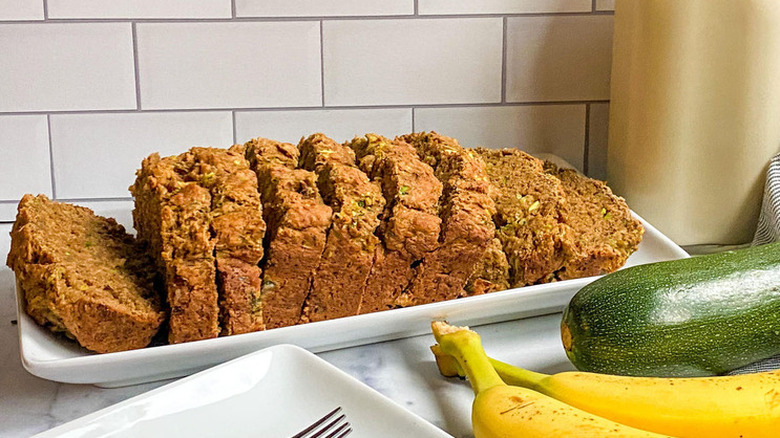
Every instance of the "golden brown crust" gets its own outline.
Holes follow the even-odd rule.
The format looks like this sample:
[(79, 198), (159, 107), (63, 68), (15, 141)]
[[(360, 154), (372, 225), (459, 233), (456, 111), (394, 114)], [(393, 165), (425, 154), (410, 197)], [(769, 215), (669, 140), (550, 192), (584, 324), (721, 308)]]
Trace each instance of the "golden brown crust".
[(433, 167), (436, 176), (443, 184), (440, 215), (442, 220), (442, 229), (439, 248), (424, 257), (423, 261), (416, 269), (416, 275), (407, 293), (412, 304), (422, 304), (462, 297), (466, 282), (485, 253), (495, 234), (492, 218), (495, 206), (489, 194), (489, 182), (484, 162), (479, 157), (460, 146), (456, 140), (433, 132), (406, 135), (401, 138), (415, 147), (420, 158)]
[(213, 241), (210, 230), (211, 196), (209, 190), (190, 179), (196, 164), (194, 156), (190, 151), (176, 156), (161, 158), (156, 153), (144, 159), (131, 192), (136, 200), (133, 212), (134, 223), (139, 238), (147, 244), (165, 281), (167, 292), (167, 301), (171, 311), (168, 340), (171, 344), (215, 337), (220, 333), (218, 297)]
[(262, 302), (266, 329), (298, 324), (301, 320), (302, 308), (310, 289), (313, 275), (320, 262), (331, 220), (332, 209), (324, 204), (317, 187), (315, 173), (297, 168), (299, 153), (295, 145), (264, 139), (254, 139), (245, 145), (247, 157), (258, 179), (267, 227), (266, 240), (266, 252), (262, 288)]
[(242, 148), (253, 169), (260, 168), (269, 168), (280, 167), (284, 168), (295, 169), (298, 165), (300, 153), (296, 145), (264, 138), (255, 138), (244, 144)]
[(301, 168), (319, 173), (324, 167), (331, 166), (338, 164), (355, 167), (356, 163), (356, 159), (354, 151), (346, 145), (340, 144), (321, 133), (316, 133), (304, 138), (302, 138), (298, 145), (299, 157), (299, 165)]
[(432, 168), (420, 160), (414, 148), (402, 140), (390, 140), (374, 134), (368, 134), (350, 141), (349, 145), (355, 152), (359, 167), (374, 181), (380, 181), (385, 201), (385, 207), (378, 233), (382, 240), (383, 245), (377, 248), (372, 269), (363, 297), (360, 312), (367, 313), (412, 304), (402, 298), (402, 292), (407, 288), (414, 273), (412, 266), (439, 246), (438, 238), (441, 228), (441, 220), (438, 215), (438, 204), (442, 189), (441, 182), (434, 176)]
[(263, 256), (263, 240), (265, 229), (255, 173), (249, 167), (249, 163), (238, 150), (196, 147), (191, 149), (196, 163), (189, 177), (198, 181), (199, 185), (209, 190), (211, 197), (210, 228), (214, 240), (222, 333), (226, 335), (246, 333), (264, 329), (261, 301), (261, 270), (258, 265)]
[(14, 271), (24, 294), (26, 312), (38, 323), (75, 339), (85, 348), (102, 353), (113, 352), (146, 347), (157, 332), (165, 317), (159, 293), (156, 289), (153, 263), (129, 234), (113, 220), (94, 215), (90, 209), (51, 201), (43, 195), (25, 195), (19, 204), (17, 219), (11, 233), (11, 248), (6, 262)]
[(357, 314), (371, 267), (374, 253), (380, 242), (375, 232), (380, 222), (379, 215), (383, 210), (385, 202), (378, 183), (369, 181), (365, 173), (356, 167), (354, 153), (349, 147), (337, 143), (321, 134), (313, 134), (299, 143), (301, 165), (304, 169), (314, 171), (318, 176), (318, 186), (324, 200), (333, 210), (332, 224), (328, 232), (326, 245), (319, 265), (313, 279), (312, 288), (304, 306), (303, 321), (318, 321)]

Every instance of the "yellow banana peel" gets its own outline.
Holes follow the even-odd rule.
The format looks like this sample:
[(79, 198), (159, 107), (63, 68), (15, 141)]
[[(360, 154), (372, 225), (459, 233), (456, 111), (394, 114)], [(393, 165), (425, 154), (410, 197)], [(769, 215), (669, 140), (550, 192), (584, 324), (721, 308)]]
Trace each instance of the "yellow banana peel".
[(479, 335), (471, 330), (451, 326), (443, 322), (433, 322), (432, 328), (441, 352), (451, 356), (456, 360), (471, 384), (475, 394), (475, 398), (472, 407), (472, 422), (475, 438), (509, 438), (513, 437), (536, 438), (569, 437), (592, 438), (657, 438), (665, 436), (627, 426), (586, 412), (528, 388), (507, 385), (499, 376), (482, 348)]
[[(536, 373), (489, 358), (489, 362), (506, 383), (534, 390), (589, 413), (644, 430), (685, 438), (724, 438), (729, 437), (758, 438), (780, 437), (780, 371), (730, 376), (682, 378), (631, 377), (584, 372), (564, 372), (553, 375)], [(455, 359), (439, 346), (432, 347), (441, 373), (446, 376), (466, 375)], [(467, 327), (460, 329), (471, 332)]]

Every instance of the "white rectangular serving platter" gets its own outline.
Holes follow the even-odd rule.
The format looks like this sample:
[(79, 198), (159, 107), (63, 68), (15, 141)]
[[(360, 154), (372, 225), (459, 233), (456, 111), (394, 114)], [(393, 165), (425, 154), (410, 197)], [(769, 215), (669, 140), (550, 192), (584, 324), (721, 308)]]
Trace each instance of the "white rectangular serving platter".
[[(588, 277), (520, 288), (449, 301), (244, 334), (180, 344), (149, 347), (144, 349), (105, 354), (95, 354), (38, 326), (23, 310), (21, 292), (17, 290), (17, 307), (21, 357), (24, 367), (32, 374), (45, 379), (69, 383), (92, 384), (107, 387), (128, 385), (188, 375), (266, 347), (281, 344), (293, 344), (313, 352), (318, 352), (408, 337), (430, 333), (430, 321), (440, 319), (450, 319), (461, 324), (480, 325), (560, 312), (578, 290), (599, 277)], [(645, 226), (645, 234), (638, 250), (628, 259), (627, 266), (689, 257), (685, 251), (641, 218), (635, 215)]]
[(313, 354), (296, 346), (282, 344), (249, 354), (132, 398), (40, 434), (34, 438), (64, 437), (117, 438), (125, 437), (184, 436), (189, 438), (222, 436), (237, 437), (289, 438), (339, 406), (352, 428), (351, 437), (398, 437), (443, 438), (451, 436)]

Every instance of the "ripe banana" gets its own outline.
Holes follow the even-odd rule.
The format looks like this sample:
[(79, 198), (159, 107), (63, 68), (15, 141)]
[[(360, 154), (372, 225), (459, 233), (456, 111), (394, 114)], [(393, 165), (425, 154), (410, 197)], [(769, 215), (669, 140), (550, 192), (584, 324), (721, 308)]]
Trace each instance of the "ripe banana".
[(509, 386), (503, 382), (492, 366), (482, 347), (479, 335), (471, 330), (451, 326), (443, 322), (434, 322), (431, 327), (442, 352), (455, 358), (465, 373), (475, 393), (475, 398), (472, 408), (472, 422), (475, 438), (509, 438), (513, 437), (534, 438), (567, 437), (596, 438), (616, 437), (633, 438), (659, 438), (665, 436), (623, 425), (583, 411), (535, 391), (523, 387)]
[[(582, 372), (565, 372), (552, 375), (537, 373), (509, 365), (493, 359), (488, 360), (507, 384), (529, 388), (595, 415), (641, 429), (683, 438), (758, 437), (780, 437), (780, 371), (732, 376), (681, 378), (631, 377)], [(445, 375), (464, 375), (457, 362), (435, 345), (433, 349), (440, 371)]]

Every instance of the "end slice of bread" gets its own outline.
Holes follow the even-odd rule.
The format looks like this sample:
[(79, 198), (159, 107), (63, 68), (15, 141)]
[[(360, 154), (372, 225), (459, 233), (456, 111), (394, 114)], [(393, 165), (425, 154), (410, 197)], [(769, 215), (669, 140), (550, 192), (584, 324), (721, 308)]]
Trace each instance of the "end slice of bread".
[(555, 177), (544, 172), (543, 161), (517, 149), (504, 149), (494, 150), (478, 148), (474, 150), (487, 162), (487, 171), (494, 189), (493, 194), (496, 205), (496, 212), (493, 217), (496, 228), (496, 236), (501, 240), (510, 268), (510, 287), (517, 287), (553, 281), (555, 272), (560, 269), (563, 263), (563, 254), (562, 249), (566, 240), (575, 238), (569, 228), (562, 220), (561, 216), (566, 200), (561, 182)]
[(98, 216), (87, 208), (52, 201), (43, 195), (25, 195), (19, 205), (17, 218), (11, 233), (11, 248), (7, 260), (8, 266), (12, 268), (23, 291), (25, 311), (38, 323), (74, 339), (85, 348), (100, 353), (105, 353), (142, 348), (148, 345), (166, 317), (156, 283), (155, 271), (152, 259), (147, 257), (133, 237), (112, 219)]
[(562, 212), (562, 220), (570, 227), (577, 238), (568, 240), (564, 248), (564, 264), (556, 273), (556, 279), (563, 280), (603, 274), (612, 272), (623, 266), (642, 240), (644, 229), (641, 223), (633, 217), (629, 208), (624, 199), (614, 194), (604, 182), (584, 176), (573, 169), (562, 169), (550, 162), (545, 162), (545, 171), (561, 181), (566, 199), (566, 205)]

